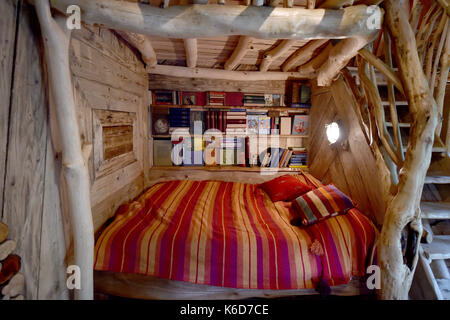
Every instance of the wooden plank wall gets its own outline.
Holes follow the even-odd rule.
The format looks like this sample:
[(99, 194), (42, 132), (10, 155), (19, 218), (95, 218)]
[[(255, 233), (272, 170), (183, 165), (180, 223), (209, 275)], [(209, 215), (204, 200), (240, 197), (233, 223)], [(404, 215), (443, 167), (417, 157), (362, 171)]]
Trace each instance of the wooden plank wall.
[(10, 226), (9, 238), (17, 242), (16, 253), (22, 257), (22, 267), (20, 271), (25, 277), (25, 299), (63, 299), (69, 297), (65, 285), (65, 268), (64, 263), (65, 249), (59, 192), (60, 168), (61, 163), (55, 156), (50, 135), (48, 105), (45, 74), (42, 62), (43, 52), (37, 18), (33, 7), (21, 1), (15, 0), (0, 1), (0, 11), (2, 15), (0, 22), (0, 100), (2, 104), (0, 111), (0, 206), (1, 220)]
[[(118, 206), (124, 202), (136, 197), (148, 183), (147, 175), (149, 171), (148, 140), (148, 77), (143, 64), (133, 51), (119, 38), (109, 30), (84, 25), (81, 30), (75, 30), (72, 34), (71, 49), (70, 56), (80, 128), (83, 144), (94, 144), (93, 153), (89, 161), (89, 165), (91, 180), (91, 202), (93, 210), (94, 227), (96, 231), (109, 217), (113, 216)], [(129, 153), (110, 159), (104, 157), (103, 124), (109, 121), (102, 121), (98, 117), (107, 113), (112, 123), (118, 119), (133, 118), (133, 156)], [(126, 120), (122, 125), (131, 125)], [(124, 136), (117, 139), (129, 139)]]
[[(67, 210), (62, 175), (61, 154), (53, 107), (49, 102), (39, 24), (33, 6), (19, 0), (2, 0), (0, 4), (0, 78), (0, 219), (10, 226), (9, 238), (17, 242), (15, 253), (22, 257), (22, 271), (25, 277), (25, 299), (66, 299), (70, 297), (66, 285), (66, 265), (71, 259), (71, 231)], [(83, 143), (92, 143), (93, 109), (133, 112), (136, 120), (133, 130), (133, 148), (137, 161), (123, 166), (118, 165), (115, 170), (100, 179), (95, 179), (93, 154), (89, 165), (92, 182), (92, 202), (97, 226), (114, 213), (118, 205), (138, 195), (147, 183), (145, 177), (149, 170), (148, 157), (148, 108), (147, 104), (148, 80), (143, 65), (130, 48), (109, 31), (96, 28), (85, 28), (74, 33), (72, 42), (71, 61), (79, 120)]]
[[(310, 114), (310, 125), (309, 156), (308, 160), (311, 174), (320, 179), (325, 183), (333, 183), (340, 189), (358, 203), (359, 208), (370, 217), (379, 225), (381, 225), (385, 210), (385, 204), (383, 200), (384, 191), (381, 176), (377, 171), (375, 157), (361, 128), (355, 110), (355, 103), (348, 87), (343, 79), (339, 78), (331, 87), (323, 88), (313, 87), (312, 94), (312, 106)], [(345, 144), (330, 145), (326, 137), (325, 126), (334, 121), (341, 121), (341, 127), (344, 131)]]

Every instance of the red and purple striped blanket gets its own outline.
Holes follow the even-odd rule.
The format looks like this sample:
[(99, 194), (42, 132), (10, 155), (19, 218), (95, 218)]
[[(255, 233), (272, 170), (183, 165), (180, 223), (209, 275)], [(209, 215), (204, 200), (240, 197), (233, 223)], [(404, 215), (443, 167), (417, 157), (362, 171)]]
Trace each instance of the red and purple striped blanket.
[[(114, 221), (106, 228), (97, 241), (95, 249), (95, 270), (142, 274), (206, 285), (253, 289), (292, 289), (313, 288), (322, 277), (330, 286), (348, 283), (352, 276), (362, 276), (378, 232), (369, 219), (356, 209), (352, 209), (346, 214), (330, 218), (308, 227), (295, 227), (290, 222), (295, 214), (289, 203), (271, 201), (267, 194), (255, 185), (239, 183), (214, 181), (187, 181), (160, 182), (150, 188), (135, 201), (119, 208)], [(316, 248), (311, 250), (313, 242)]]

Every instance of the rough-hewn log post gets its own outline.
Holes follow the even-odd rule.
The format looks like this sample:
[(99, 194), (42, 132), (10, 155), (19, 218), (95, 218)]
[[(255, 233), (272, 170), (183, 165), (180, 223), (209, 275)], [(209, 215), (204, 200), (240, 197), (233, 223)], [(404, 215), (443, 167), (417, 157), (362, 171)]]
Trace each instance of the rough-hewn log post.
[(82, 148), (75, 107), (71, 75), (69, 67), (69, 55), (70, 33), (65, 33), (64, 29), (52, 18), (48, 0), (34, 1), (41, 27), (45, 48), (45, 55), (48, 68), (48, 73), (51, 93), (55, 106), (55, 110), (62, 149), (62, 160), (64, 171), (64, 177), (66, 182), (70, 214), (73, 231), (75, 259), (75, 264), (81, 269), (81, 289), (75, 291), (75, 297), (79, 299), (93, 299), (94, 234), (90, 200), (90, 185), (87, 165), (83, 157)]
[[(409, 143), (407, 150), (403, 167), (400, 172), (397, 192), (387, 207), (379, 244), (379, 260), (381, 271), (381, 299), (408, 299), (408, 293), (417, 263), (417, 241), (409, 241), (420, 239), (422, 230), (419, 205), (426, 173), (430, 163), (435, 130), (438, 121), (437, 106), (432, 96), (418, 56), (414, 34), (409, 23), (407, 14), (404, 10), (404, 0), (385, 0), (383, 3), (386, 10), (386, 22), (396, 48), (397, 60), (400, 76), (409, 105), (412, 118), (412, 124)], [(402, 252), (401, 241), (402, 231), (408, 234), (406, 264)]]

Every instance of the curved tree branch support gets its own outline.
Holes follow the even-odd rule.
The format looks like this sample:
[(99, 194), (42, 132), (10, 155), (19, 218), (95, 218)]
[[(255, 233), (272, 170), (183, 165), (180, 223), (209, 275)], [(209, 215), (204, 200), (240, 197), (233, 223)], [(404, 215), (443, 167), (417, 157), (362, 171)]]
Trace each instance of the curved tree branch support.
[(69, 207), (74, 240), (75, 263), (80, 269), (81, 288), (75, 291), (75, 298), (80, 299), (93, 299), (93, 273), (94, 251), (94, 234), (90, 198), (90, 184), (87, 165), (83, 156), (82, 147), (76, 114), (71, 75), (69, 64), (69, 55), (70, 33), (66, 33), (62, 26), (65, 20), (60, 24), (51, 17), (49, 2), (45, 0), (35, 1), (35, 6), (41, 27), (45, 50), (51, 94), (55, 107), (55, 112), (57, 120), (58, 131), (62, 149), (62, 161), (67, 190)]
[[(386, 211), (379, 244), (379, 260), (381, 271), (381, 299), (407, 299), (418, 258), (417, 249), (422, 230), (419, 205), (426, 173), (430, 163), (435, 130), (438, 122), (438, 110), (425, 77), (417, 51), (415, 37), (408, 20), (408, 16), (404, 10), (404, 1), (392, 0), (387, 0), (383, 2), (386, 12), (386, 23), (394, 43), (395, 43), (400, 76), (409, 105), (412, 118), (412, 124), (409, 143), (405, 158), (404, 164), (400, 172), (398, 190), (389, 204)], [(405, 255), (402, 249), (402, 232), (406, 239)]]

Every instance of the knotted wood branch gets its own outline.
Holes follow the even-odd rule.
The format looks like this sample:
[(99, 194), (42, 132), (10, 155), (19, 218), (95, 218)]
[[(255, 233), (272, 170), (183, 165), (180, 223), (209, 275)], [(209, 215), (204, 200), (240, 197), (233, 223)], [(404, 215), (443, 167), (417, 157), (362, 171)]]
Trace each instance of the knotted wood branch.
[(81, 270), (81, 289), (75, 291), (75, 296), (80, 299), (93, 299), (93, 273), (94, 251), (94, 234), (90, 198), (90, 183), (87, 165), (83, 157), (82, 148), (76, 113), (70, 68), (69, 67), (69, 52), (70, 34), (65, 34), (65, 19), (60, 19), (59, 23), (52, 18), (48, 0), (35, 1), (36, 9), (40, 24), (45, 48), (45, 53), (51, 93), (54, 103), (59, 135), (62, 147), (62, 162), (64, 170), (64, 177), (66, 182), (71, 222), (73, 230), (75, 263)]
[(410, 265), (404, 265), (401, 244), (401, 233), (409, 225), (418, 235), (419, 240), (422, 232), (419, 205), (426, 174), (430, 163), (435, 130), (437, 125), (437, 106), (432, 96), (425, 77), (417, 51), (415, 37), (408, 20), (408, 16), (403, 9), (405, 1), (391, 0), (385, 0), (383, 4), (386, 10), (386, 23), (395, 45), (399, 72), (412, 117), (412, 125), (410, 133), (410, 138), (403, 166), (400, 172), (397, 192), (387, 207), (380, 239), (379, 248), (381, 275), (381, 298), (388, 299), (404, 299), (408, 298), (408, 293), (417, 262), (417, 253), (413, 258)]

